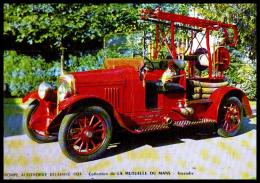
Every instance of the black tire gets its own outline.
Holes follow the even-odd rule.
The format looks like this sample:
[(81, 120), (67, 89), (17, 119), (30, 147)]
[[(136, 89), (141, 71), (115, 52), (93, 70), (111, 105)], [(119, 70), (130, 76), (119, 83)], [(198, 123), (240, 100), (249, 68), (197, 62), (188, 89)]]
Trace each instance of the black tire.
[(93, 160), (99, 158), (104, 152), (107, 148), (111, 140), (112, 134), (112, 122), (110, 117), (108, 113), (102, 108), (98, 106), (92, 106), (87, 108), (81, 112), (70, 114), (65, 116), (61, 124), (59, 131), (59, 142), (62, 152), (70, 159), (76, 162), (84, 162)]
[(39, 105), (37, 102), (33, 102), (32, 104), (29, 104), (27, 109), (25, 110), (23, 118), (23, 129), (25, 133), (26, 133), (29, 138), (38, 143), (43, 143), (54, 142), (58, 140), (58, 137), (56, 136), (49, 136), (40, 134), (38, 131), (34, 130), (29, 127), (29, 124), (31, 117), (36, 110)]
[(243, 112), (243, 107), (241, 101), (236, 97), (230, 97), (226, 99), (225, 99), (221, 105), (220, 107), (219, 114), (218, 129), (217, 131), (218, 135), (222, 136), (223, 137), (230, 137), (234, 136), (238, 134), (242, 126)]

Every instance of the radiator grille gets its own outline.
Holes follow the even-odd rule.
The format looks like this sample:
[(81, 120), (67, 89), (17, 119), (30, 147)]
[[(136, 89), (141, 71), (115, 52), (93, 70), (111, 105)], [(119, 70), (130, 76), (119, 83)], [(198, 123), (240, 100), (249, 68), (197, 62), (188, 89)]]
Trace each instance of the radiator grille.
[(115, 108), (119, 108), (120, 106), (120, 92), (119, 88), (105, 88), (105, 97)]

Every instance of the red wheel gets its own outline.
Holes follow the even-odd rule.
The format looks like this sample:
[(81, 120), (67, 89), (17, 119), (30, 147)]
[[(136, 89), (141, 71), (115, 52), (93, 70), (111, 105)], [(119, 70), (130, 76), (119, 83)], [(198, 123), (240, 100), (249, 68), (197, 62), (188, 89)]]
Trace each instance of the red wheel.
[(231, 97), (227, 99), (224, 104), (222, 104), (219, 115), (219, 126), (218, 133), (219, 135), (224, 137), (228, 137), (236, 135), (239, 131), (241, 126), (242, 118), (242, 105), (240, 101), (237, 97)]
[(84, 112), (74, 113), (66, 116), (62, 122), (61, 127), (59, 131), (59, 142), (62, 150), (65, 155), (74, 161), (78, 162), (82, 162), (91, 160), (95, 159), (106, 150), (110, 142), (112, 133), (111, 118), (103, 108), (95, 106), (87, 108)]

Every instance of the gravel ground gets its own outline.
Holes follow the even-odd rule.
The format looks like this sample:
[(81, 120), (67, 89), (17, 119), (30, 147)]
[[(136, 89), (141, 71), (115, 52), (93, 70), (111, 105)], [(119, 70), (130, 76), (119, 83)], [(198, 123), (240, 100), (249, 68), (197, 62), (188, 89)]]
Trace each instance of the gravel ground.
[(206, 133), (208, 129), (197, 130), (193, 128), (187, 129), (178, 129), (170, 131), (164, 131), (138, 135), (133, 135), (126, 133), (122, 133), (116, 138), (115, 138), (104, 156), (100, 159), (84, 163), (74, 163), (63, 155), (60, 149), (58, 142), (43, 144), (38, 144), (30, 140), (26, 135), (6, 136), (4, 139), (4, 179), (256, 179), (256, 118), (243, 120), (245, 124), (242, 133), (232, 138), (222, 138), (210, 133)]

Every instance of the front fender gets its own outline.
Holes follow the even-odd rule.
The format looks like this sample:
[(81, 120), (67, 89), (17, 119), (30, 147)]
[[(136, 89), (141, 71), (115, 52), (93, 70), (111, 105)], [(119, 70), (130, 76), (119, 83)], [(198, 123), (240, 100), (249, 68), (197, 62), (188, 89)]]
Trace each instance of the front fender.
[(217, 120), (218, 120), (218, 115), (220, 106), (222, 101), (228, 96), (234, 96), (238, 98), (241, 102), (243, 106), (243, 108), (247, 117), (251, 118), (252, 116), (252, 111), (250, 106), (249, 101), (247, 97), (243, 91), (237, 88), (230, 86), (224, 86), (214, 91), (211, 95), (209, 99), (213, 100), (212, 101), (212, 103), (208, 109), (208, 113), (210, 118)]
[(111, 105), (112, 106), (110, 102), (102, 98), (97, 98), (96, 96), (88, 95), (74, 95), (62, 101), (58, 104), (58, 110), (61, 111), (69, 107), (70, 106), (71, 106), (82, 100), (92, 99), (96, 99), (101, 100)]
[(38, 100), (40, 100), (40, 98), (38, 94), (38, 93), (37, 89), (36, 91), (33, 91), (29, 93), (24, 97), (23, 96), (22, 102), (25, 103), (29, 102), (29, 101), (37, 99)]
[[(89, 102), (93, 105), (94, 103), (92, 102), (97, 102), (99, 106), (100, 104), (104, 106), (105, 105), (107, 110), (109, 108), (110, 113), (111, 111), (111, 115), (113, 115), (120, 126), (124, 128), (133, 133), (137, 133), (136, 132), (130, 129), (127, 125), (122, 119), (118, 111), (116, 111), (116, 110), (111, 103), (103, 98), (97, 98), (96, 96), (88, 95), (75, 95), (71, 97), (66, 99), (59, 103), (58, 107), (59, 113), (56, 118), (59, 123), (60, 123), (62, 119), (65, 115), (70, 113), (74, 111), (74, 109), (77, 109), (77, 107), (81, 107), (81, 105)], [(53, 125), (50, 126), (48, 130), (49, 131), (55, 131), (55, 129), (52, 127), (56, 126), (57, 127), (56, 122), (53, 122)], [(58, 129), (56, 129), (56, 130), (57, 132)]]

